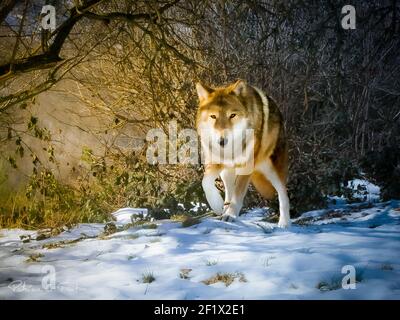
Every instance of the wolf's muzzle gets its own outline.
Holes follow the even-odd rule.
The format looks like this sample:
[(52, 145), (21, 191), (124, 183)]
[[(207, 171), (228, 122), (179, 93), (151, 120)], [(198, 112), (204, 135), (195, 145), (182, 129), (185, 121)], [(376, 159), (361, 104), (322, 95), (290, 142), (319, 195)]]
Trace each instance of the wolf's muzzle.
[(219, 145), (223, 147), (227, 144), (228, 140), (225, 138), (221, 137), (218, 141)]

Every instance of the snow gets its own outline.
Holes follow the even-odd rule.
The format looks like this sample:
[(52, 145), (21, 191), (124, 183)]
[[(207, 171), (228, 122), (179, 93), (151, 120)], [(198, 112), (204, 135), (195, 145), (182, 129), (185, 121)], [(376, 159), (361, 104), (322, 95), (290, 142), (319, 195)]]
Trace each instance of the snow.
[[(359, 203), (305, 213), (287, 230), (278, 229), (275, 224), (263, 221), (265, 209), (257, 209), (244, 214), (235, 222), (225, 222), (212, 218), (204, 218), (201, 223), (183, 229), (180, 223), (167, 220), (155, 221), (157, 228), (148, 228), (141, 226), (126, 228), (110, 235), (103, 235), (104, 224), (82, 224), (53, 237), (36, 242), (37, 231), (0, 229), (0, 299), (400, 299), (400, 201), (394, 200), (386, 203)], [(341, 288), (341, 283), (344, 276), (341, 272), (345, 265), (354, 266), (359, 281), (354, 290)], [(207, 285), (202, 282), (213, 277), (218, 273), (228, 273), (234, 276), (233, 282), (228, 286), (221, 282)], [(155, 282), (143, 283), (144, 275), (154, 275)], [(21, 235), (30, 235), (32, 240), (23, 244)], [(187, 268), (185, 277), (179, 276)]]
[(135, 208), (125, 207), (127, 208), (122, 208), (116, 211), (111, 214), (115, 219), (117, 223), (123, 225), (134, 222), (137, 218), (146, 218), (148, 215), (148, 209), (146, 208)]
[[(346, 187), (352, 190), (352, 195), (354, 199), (358, 201), (371, 202), (378, 202), (380, 199), (380, 187), (364, 179), (354, 179), (347, 182)], [(346, 205), (348, 201), (343, 195), (341, 196), (328, 196), (329, 202), (334, 205), (331, 206), (336, 207), (340, 205)]]
[(348, 187), (354, 190), (354, 192), (353, 196), (357, 199), (362, 200), (360, 201), (376, 202), (379, 200), (380, 196), (380, 188), (376, 185), (366, 180), (360, 179), (355, 179), (350, 181), (349, 180), (347, 187)]

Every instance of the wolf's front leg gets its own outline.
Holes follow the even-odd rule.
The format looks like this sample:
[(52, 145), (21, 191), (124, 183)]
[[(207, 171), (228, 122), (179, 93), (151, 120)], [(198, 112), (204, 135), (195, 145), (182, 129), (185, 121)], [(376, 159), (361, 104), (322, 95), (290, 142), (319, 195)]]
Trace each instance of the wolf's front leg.
[(225, 191), (225, 199), (224, 208), (226, 208), (230, 203), (232, 199), (234, 193), (235, 187), (235, 183), (236, 177), (234, 168), (226, 168), (221, 171), (220, 175), (224, 185)]
[(290, 214), (290, 207), (289, 200), (287, 192), (286, 184), (279, 176), (276, 170), (273, 165), (270, 161), (266, 161), (260, 168), (266, 177), (271, 183), (276, 190), (278, 194), (279, 203), (280, 219), (279, 217), (278, 227), (285, 228), (289, 227), (291, 225)]
[(219, 214), (223, 213), (224, 202), (219, 191), (215, 186), (215, 182), (219, 175), (221, 171), (220, 166), (216, 165), (206, 165), (204, 176), (202, 182), (202, 186), (206, 196), (206, 198), (211, 208), (215, 213)]
[(227, 221), (232, 221), (236, 219), (239, 215), (241, 209), (243, 205), (243, 201), (247, 191), (250, 179), (250, 175), (237, 175), (235, 179), (234, 189), (229, 205), (225, 209), (223, 215), (222, 220)]

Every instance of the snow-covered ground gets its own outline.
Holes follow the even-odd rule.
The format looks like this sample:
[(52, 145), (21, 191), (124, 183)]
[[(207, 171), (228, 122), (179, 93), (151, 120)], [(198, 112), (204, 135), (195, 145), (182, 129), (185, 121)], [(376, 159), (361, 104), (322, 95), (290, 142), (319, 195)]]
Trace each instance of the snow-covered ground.
[[(44, 240), (35, 240), (36, 232), (20, 230), (0, 230), (0, 299), (237, 299), (400, 299), (400, 200), (385, 203), (341, 205), (327, 209), (304, 213), (288, 230), (277, 229), (276, 224), (263, 221), (263, 210), (254, 210), (242, 216), (235, 222), (223, 222), (213, 218), (205, 218), (201, 223), (183, 228), (180, 222), (160, 221), (146, 227), (133, 227), (104, 236), (104, 224), (85, 224)], [(342, 280), (347, 274), (342, 272), (348, 272), (354, 267), (357, 282), (354, 289), (342, 289)]]

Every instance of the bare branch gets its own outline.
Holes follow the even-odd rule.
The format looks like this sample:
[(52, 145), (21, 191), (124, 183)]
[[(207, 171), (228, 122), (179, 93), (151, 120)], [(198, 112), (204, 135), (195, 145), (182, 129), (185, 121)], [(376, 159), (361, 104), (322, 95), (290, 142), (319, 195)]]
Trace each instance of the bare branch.
[(64, 44), (72, 29), (78, 21), (85, 17), (104, 20), (123, 19), (130, 21), (143, 20), (143, 19), (151, 21), (157, 19), (158, 15), (180, 1), (176, 0), (160, 8), (158, 12), (135, 14), (128, 14), (120, 12), (112, 12), (104, 15), (100, 15), (87, 11), (92, 7), (103, 1), (101, 0), (91, 0), (86, 2), (84, 6), (79, 7), (75, 7), (70, 10), (70, 17), (58, 28), (52, 33), (55, 35), (54, 39), (47, 52), (25, 58), (13, 60), (15, 61), (0, 66), (0, 81), (7, 79), (19, 73), (39, 69), (48, 68), (53, 66), (63, 60), (59, 55)]

